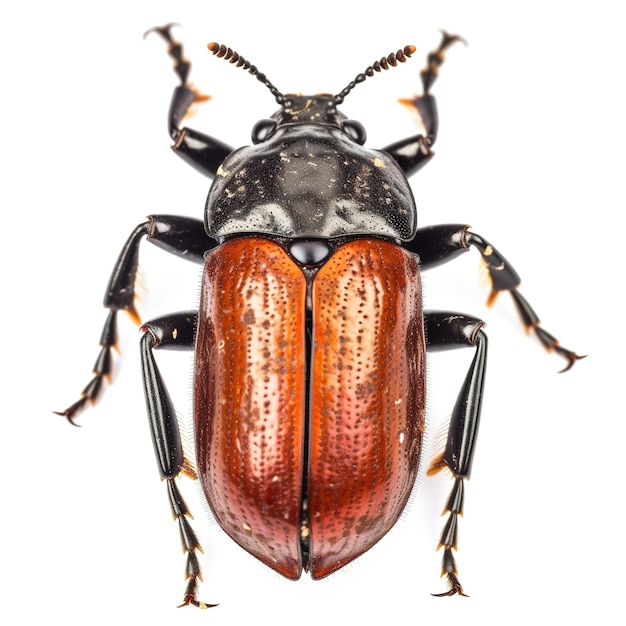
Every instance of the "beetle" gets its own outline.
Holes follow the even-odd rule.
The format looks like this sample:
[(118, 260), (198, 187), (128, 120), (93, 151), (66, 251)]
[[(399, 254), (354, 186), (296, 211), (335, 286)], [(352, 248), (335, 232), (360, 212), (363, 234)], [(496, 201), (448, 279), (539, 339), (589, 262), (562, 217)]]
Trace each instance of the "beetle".
[[(376, 73), (405, 62), (416, 50), (410, 45), (375, 62), (336, 95), (284, 95), (256, 67), (228, 47), (212, 42), (208, 50), (256, 77), (272, 94), (281, 109), (253, 126), (252, 145), (235, 149), (182, 123), (192, 104), (208, 99), (188, 83), (190, 64), (169, 25), (150, 29), (165, 40), (180, 83), (174, 90), (169, 113), (169, 130), (175, 153), (212, 180), (203, 220), (175, 215), (151, 215), (131, 233), (114, 267), (104, 299), (108, 312), (92, 377), (79, 399), (61, 413), (74, 425), (77, 413), (97, 399), (112, 370), (112, 348), (116, 345), (118, 311), (125, 311), (140, 324), (134, 304), (140, 242), (145, 238), (166, 251), (204, 266), (199, 309), (162, 316), (142, 324), (140, 345), (143, 385), (156, 458), (186, 554), (186, 587), (181, 605), (216, 606), (198, 600), (200, 543), (189, 521), (190, 513), (175, 480), (183, 475), (199, 479), (211, 510), (224, 531), (245, 550), (287, 578), (298, 579), (304, 570), (319, 580), (366, 552), (392, 528), (406, 505), (420, 467), (425, 426), (425, 352), (470, 347), (475, 353), (452, 411), (445, 447), (429, 466), (427, 475), (448, 469), (454, 482), (443, 512), (448, 515), (439, 542), (447, 591), (436, 595), (465, 595), (452, 552), (457, 548), (458, 517), (463, 513), (464, 485), (471, 472), (480, 417), (487, 358), (487, 337), (482, 319), (451, 311), (423, 311), (420, 274), (473, 248), (479, 251), (491, 280), (490, 305), (503, 290), (511, 295), (525, 327), (532, 330), (544, 347), (566, 359), (565, 371), (581, 356), (565, 348), (540, 325), (539, 317), (518, 290), (519, 274), (496, 248), (464, 224), (444, 224), (418, 228), (415, 200), (407, 179), (432, 159), (438, 127), (437, 105), (431, 91), (448, 48), (462, 38), (445, 32), (420, 74), (424, 93), (403, 102), (420, 115), (425, 131), (376, 150), (365, 148), (366, 129), (337, 109), (354, 87)], [(174, 408), (154, 355), (156, 349), (195, 350), (194, 411), (195, 463), (185, 456)]]

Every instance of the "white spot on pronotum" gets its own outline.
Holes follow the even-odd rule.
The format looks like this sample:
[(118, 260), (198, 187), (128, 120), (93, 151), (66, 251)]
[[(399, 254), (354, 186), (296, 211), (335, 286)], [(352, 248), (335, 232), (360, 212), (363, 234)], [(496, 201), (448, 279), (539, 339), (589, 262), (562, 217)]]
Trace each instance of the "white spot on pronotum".
[(489, 256), (493, 254), (493, 248), (491, 245), (487, 245), (484, 252), (484, 256)]
[(244, 531), (249, 532), (251, 532), (251, 527), (246, 523), (244, 523), (243, 526)]
[(223, 340), (222, 340), (218, 343), (217, 348), (220, 350), (224, 349), (225, 345), (225, 341)]
[(275, 482), (280, 481), (279, 476), (276, 476), (276, 475), (272, 477), (272, 481)]
[(220, 165), (217, 170), (216, 175), (222, 177), (226, 177), (227, 175), (227, 173), (225, 169), (223, 169), (222, 165)]
[(398, 405), (402, 403), (402, 399), (400, 398), (399, 398), (394, 401), (395, 406), (396, 405)]
[(373, 161), (374, 166), (380, 168), (384, 168), (385, 166), (383, 162), (383, 161), (378, 158), (374, 158)]
[(399, 437), (399, 443), (401, 444), (403, 443), (405, 438), (405, 434), (404, 432), (400, 432)]
[(178, 334), (178, 330), (176, 329), (175, 328), (172, 332), (172, 336), (174, 340), (177, 338)]

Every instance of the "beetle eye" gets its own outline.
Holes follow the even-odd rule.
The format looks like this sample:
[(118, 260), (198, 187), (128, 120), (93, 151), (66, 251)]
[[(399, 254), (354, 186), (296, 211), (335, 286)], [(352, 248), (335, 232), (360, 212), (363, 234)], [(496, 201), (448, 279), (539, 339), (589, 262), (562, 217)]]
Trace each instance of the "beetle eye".
[(347, 120), (343, 122), (342, 127), (343, 131), (359, 144), (362, 145), (365, 143), (367, 135), (364, 126), (359, 122), (355, 120)]
[(276, 127), (276, 121), (269, 119), (265, 119), (257, 122), (253, 127), (251, 136), (253, 144), (257, 144), (262, 142), (269, 138), (273, 133)]

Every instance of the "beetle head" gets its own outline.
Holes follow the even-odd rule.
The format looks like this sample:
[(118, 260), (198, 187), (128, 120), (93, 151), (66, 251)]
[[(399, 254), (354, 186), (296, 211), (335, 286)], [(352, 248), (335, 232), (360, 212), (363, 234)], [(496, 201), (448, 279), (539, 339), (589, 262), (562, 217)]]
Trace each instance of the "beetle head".
[(329, 94), (321, 94), (314, 96), (308, 96), (289, 94), (284, 97), (281, 109), (274, 114), (271, 118), (280, 126), (291, 124), (307, 123), (326, 124), (337, 126), (347, 117), (337, 110), (335, 98)]
[(252, 132), (252, 140), (255, 145), (268, 139), (276, 130), (287, 126), (302, 125), (329, 126), (335, 127), (341, 130), (351, 139), (362, 146), (366, 141), (366, 132), (361, 123), (354, 120), (348, 120), (345, 115), (337, 109), (336, 97), (329, 94), (321, 94), (313, 96), (294, 95), (290, 94), (284, 97), (281, 109), (272, 115), (270, 119), (265, 119), (256, 123)]

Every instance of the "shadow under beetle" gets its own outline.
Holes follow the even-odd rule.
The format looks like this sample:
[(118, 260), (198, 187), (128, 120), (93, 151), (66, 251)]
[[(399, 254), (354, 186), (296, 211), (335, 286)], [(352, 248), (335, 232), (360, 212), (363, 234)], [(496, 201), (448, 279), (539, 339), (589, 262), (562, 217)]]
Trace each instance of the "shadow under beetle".
[[(169, 25), (152, 30), (165, 39), (181, 83), (174, 92), (168, 117), (174, 152), (212, 180), (203, 221), (180, 216), (152, 215), (133, 231), (115, 264), (103, 304), (109, 311), (93, 376), (78, 401), (62, 412), (71, 422), (88, 401), (94, 402), (111, 370), (111, 350), (116, 342), (116, 312), (124, 309), (138, 322), (134, 304), (139, 247), (143, 237), (169, 252), (204, 265), (200, 310), (167, 315), (143, 324), (140, 346), (144, 389), (155, 452), (187, 557), (184, 605), (213, 606), (197, 600), (200, 544), (188, 520), (189, 511), (174, 479), (183, 474), (200, 480), (209, 504), (221, 527), (244, 549), (287, 578), (298, 579), (304, 569), (317, 579), (329, 575), (369, 549), (389, 531), (403, 511), (418, 473), (425, 422), (425, 352), (469, 346), (476, 351), (452, 412), (445, 450), (430, 464), (428, 475), (447, 468), (455, 479), (445, 507), (447, 518), (438, 546), (443, 549), (442, 573), (449, 589), (440, 595), (464, 595), (452, 551), (457, 547), (457, 521), (463, 510), (464, 482), (469, 478), (478, 429), (486, 366), (487, 340), (481, 320), (461, 313), (422, 310), (420, 273), (476, 247), (487, 266), (492, 285), (489, 305), (502, 290), (510, 293), (523, 322), (547, 349), (567, 359), (566, 370), (579, 358), (540, 326), (538, 315), (517, 290), (520, 280), (514, 269), (492, 245), (465, 225), (447, 224), (417, 229), (415, 202), (407, 178), (430, 161), (438, 127), (436, 103), (430, 92), (447, 48), (461, 38), (444, 32), (440, 46), (430, 53), (421, 75), (423, 94), (405, 102), (419, 114), (426, 131), (373, 151), (364, 147), (366, 132), (360, 123), (346, 118), (337, 108), (355, 85), (378, 72), (403, 62), (416, 50), (412, 45), (373, 64), (336, 95), (282, 95), (258, 69), (226, 46), (208, 44), (211, 52), (250, 72), (271, 91), (281, 109), (252, 128), (252, 145), (235, 150), (217, 139), (181, 125), (191, 105), (207, 98), (186, 83), (190, 67)], [(152, 353), (157, 348), (195, 350), (194, 395), (195, 466), (184, 454), (174, 408)]]

